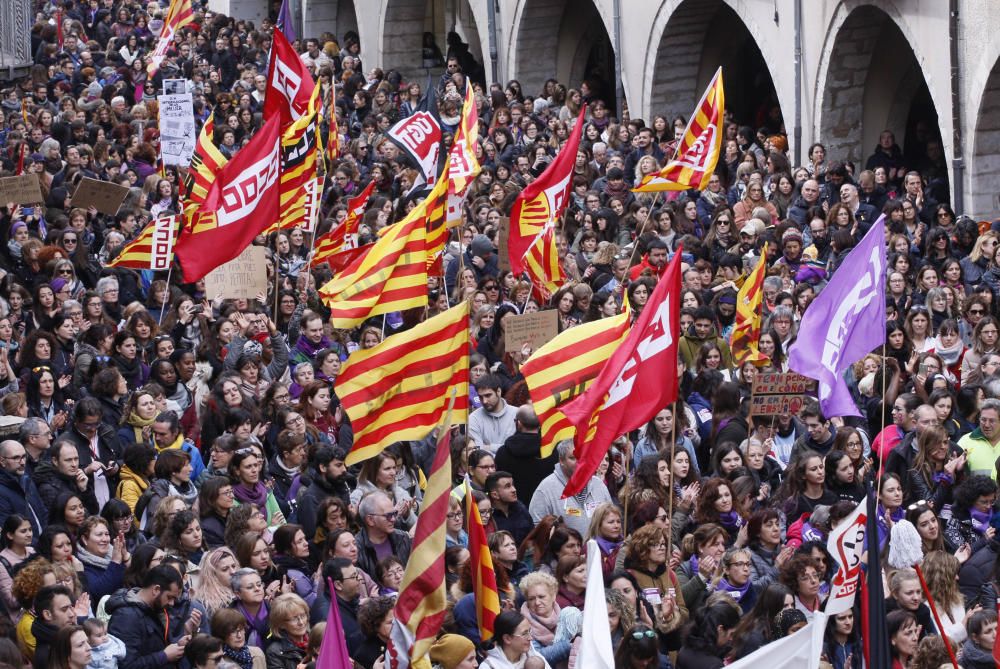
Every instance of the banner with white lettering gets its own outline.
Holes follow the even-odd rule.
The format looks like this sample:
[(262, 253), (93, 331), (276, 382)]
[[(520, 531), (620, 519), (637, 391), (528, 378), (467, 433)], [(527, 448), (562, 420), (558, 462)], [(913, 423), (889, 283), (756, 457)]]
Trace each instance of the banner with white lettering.
[(861, 557), (865, 549), (866, 524), (867, 518), (866, 508), (867, 500), (863, 499), (852, 513), (837, 524), (828, 537), (827, 548), (839, 567), (831, 582), (831, 591), (824, 610), (828, 616), (836, 615), (852, 608), (856, 593), (860, 585), (861, 567)]
[(160, 139), (161, 153), (164, 165), (189, 166), (193, 156), (197, 139), (197, 132), (194, 118), (192, 97), (189, 92), (167, 94), (158, 96)]

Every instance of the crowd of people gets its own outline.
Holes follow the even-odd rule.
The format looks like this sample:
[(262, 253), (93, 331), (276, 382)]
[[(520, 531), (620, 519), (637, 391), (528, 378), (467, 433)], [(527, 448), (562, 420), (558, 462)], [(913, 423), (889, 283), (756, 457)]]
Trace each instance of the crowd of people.
[[(471, 307), (470, 417), (451, 438), (455, 490), (447, 516), (448, 616), (429, 658), (440, 669), (571, 669), (576, 665), (587, 584), (586, 546), (597, 542), (617, 669), (713, 669), (806, 626), (823, 607), (837, 565), (825, 540), (873, 486), (878, 496), (878, 536), (869, 538), (868, 551), (889, 552), (894, 524), (909, 520), (921, 536), (929, 601), (914, 570), (883, 565), (893, 669), (926, 669), (948, 664), (949, 643), (965, 669), (992, 668), (1000, 581), (996, 477), (1000, 443), (1000, 226), (957, 215), (948, 203), (948, 180), (935, 140), (914, 138), (902, 149), (888, 129), (864, 165), (841, 161), (813, 143), (803, 166), (792, 166), (779, 108), (766, 103), (746, 118), (726, 117), (722, 155), (707, 188), (654, 197), (630, 190), (673, 156), (686, 125), (683, 118), (616, 118), (599, 82), (485, 85), (482, 68), (454, 33), (443, 54), (426, 35), (424, 56), (440, 57), (445, 72), (433, 80), (446, 142), (452, 141), (468, 85), (476, 91), (481, 172), (470, 188), (463, 225), (449, 242), (444, 275), (429, 277), (427, 308), (371, 320), (354, 331), (334, 330), (316, 289), (332, 276), (328, 266), (310, 263), (311, 236), (296, 228), (264, 235), (270, 288), (255, 300), (207, 299), (203, 282), (105, 265), (157, 215), (181, 212), (184, 170), (160, 166), (156, 95), (165, 79), (188, 79), (199, 125), (214, 113), (216, 146), (230, 157), (260, 128), (273, 20), (255, 24), (213, 13), (199, 3), (154, 78), (146, 70), (167, 8), (155, 0), (37, 1), (31, 74), (0, 91), (0, 158), (4, 175), (36, 174), (45, 201), (0, 207), (0, 668), (73, 669), (299, 669), (315, 661), (332, 600), (339, 611), (348, 648), (357, 669), (381, 669), (436, 441), (398, 442), (357, 467), (344, 466), (354, 435), (336, 394), (339, 368), (351, 355), (465, 300)], [(560, 331), (620, 313), (626, 300), (638, 317), (671, 257), (683, 247), (679, 398), (633, 434), (620, 435), (581, 494), (560, 499), (577, 461), (572, 441), (559, 442), (548, 456), (521, 369), (530, 349), (506, 350), (505, 328), (515, 314), (554, 309)], [(337, 112), (342, 153), (326, 167), (320, 233), (345, 219), (347, 199), (376, 183), (359, 229), (362, 244), (414, 207), (417, 174), (384, 132), (419, 107), (428, 86), (361, 63), (356, 32), (294, 40), (293, 45)], [(796, 415), (749, 416), (754, 375), (787, 371), (787, 355), (808, 306), (881, 213), (887, 217), (886, 345), (860, 360), (846, 376), (861, 416), (826, 416), (813, 399)], [(558, 226), (559, 258), (568, 282), (546, 299), (500, 263), (501, 228), (519, 192), (541, 174), (565, 142), (582, 105), (588, 105), (567, 209)], [(469, 559), (464, 486), (470, 485), (486, 530), (503, 609), (490, 640), (480, 639)], [(738, 364), (730, 347), (739, 286), (760, 262), (767, 263), (758, 362)], [(854, 609), (828, 620), (822, 662), (834, 669), (862, 668), (861, 618)], [(130, 188), (116, 216), (72, 206), (72, 192), (84, 176)]]

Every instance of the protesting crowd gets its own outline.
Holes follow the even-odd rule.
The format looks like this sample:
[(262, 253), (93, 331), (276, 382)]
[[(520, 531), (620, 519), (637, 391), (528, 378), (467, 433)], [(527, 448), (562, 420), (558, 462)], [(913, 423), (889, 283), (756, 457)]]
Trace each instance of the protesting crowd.
[[(361, 426), (345, 411), (341, 369), (457, 305), (467, 305), (468, 417), (449, 434), (450, 475), (443, 560), (448, 607), (429, 641), (429, 661), (438, 669), (573, 669), (584, 652), (584, 613), (598, 581), (588, 577), (587, 552), (597, 550), (616, 669), (712, 669), (739, 661), (820, 619), (824, 668), (870, 668), (868, 622), (885, 630), (892, 669), (992, 668), (1000, 592), (997, 480), (1000, 445), (1000, 226), (953, 212), (939, 139), (914, 139), (902, 147), (887, 129), (864, 163), (845, 162), (815, 142), (794, 166), (780, 109), (767, 100), (743, 119), (726, 113), (717, 163), (701, 189), (636, 192), (686, 147), (684, 118), (617, 118), (606, 81), (548, 82), (539, 90), (485, 82), (481, 66), (454, 32), (442, 51), (427, 34), (422, 55), (438, 66), (425, 82), (361, 62), (357, 33), (287, 38), (318, 87), (324, 155), (315, 166), (323, 188), (316, 224), (268, 231), (252, 241), (265, 249), (268, 288), (251, 300), (209, 296), (203, 279), (114, 262), (159, 217), (184, 214), (195, 169), (162, 164), (157, 104), (165, 80), (186, 80), (200, 134), (224, 160), (232, 160), (262, 129), (275, 20), (255, 24), (211, 12), (198, 1), (155, 68), (149, 68), (169, 9), (157, 0), (38, 0), (31, 35), (35, 67), (0, 92), (0, 176), (35, 175), (44, 200), (0, 206), (0, 669), (286, 669), (343, 667), (318, 654), (325, 637), (342, 635), (355, 669), (405, 668), (387, 652), (402, 602), (442, 428), (351, 458)], [(554, 443), (531, 379), (546, 372), (531, 346), (508, 346), (505, 330), (520, 315), (552, 310), (560, 336), (616, 319), (639, 323), (672, 263), (679, 263), (676, 397), (639, 428), (617, 436), (592, 475), (563, 497), (583, 454), (572, 432)], [(353, 220), (351, 248), (363, 248), (414, 211), (432, 183), (389, 131), (418, 112), (437, 117), (446, 150), (462, 136), (479, 162), (436, 267), (418, 291), (426, 306), (376, 315), (350, 328), (334, 327), (323, 287), (345, 266), (317, 260), (314, 240)], [(810, 395), (795, 413), (752, 412), (755, 376), (791, 372), (800, 324), (831, 282), (855, 275), (851, 253), (874, 227), (883, 232), (885, 301), (864, 328), (879, 335), (845, 371), (839, 412)], [(565, 209), (550, 231), (557, 283), (546, 286), (505, 248), (521, 194), (576, 142)], [(822, 618), (841, 563), (827, 548), (832, 531), (867, 505), (876, 511), (864, 547), (862, 580), (879, 583), (885, 598)], [(84, 178), (128, 188), (116, 215), (73, 205), (74, 192)], [(751, 342), (738, 332), (738, 311), (756, 272), (759, 296)], [(480, 566), (489, 560), (499, 609), (484, 629)], [(902, 565), (891, 559), (906, 522), (920, 535), (918, 556)], [(472, 100), (479, 120), (463, 137), (465, 100)], [(481, 524), (487, 555), (471, 560)]]

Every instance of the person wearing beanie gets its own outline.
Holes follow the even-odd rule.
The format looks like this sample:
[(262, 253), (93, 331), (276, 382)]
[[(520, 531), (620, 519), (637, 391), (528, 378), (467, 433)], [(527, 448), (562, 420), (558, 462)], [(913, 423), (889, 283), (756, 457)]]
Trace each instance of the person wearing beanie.
[(792, 276), (796, 275), (802, 263), (803, 237), (800, 231), (794, 228), (790, 228), (784, 232), (781, 238), (782, 257), (777, 260), (775, 264), (778, 265), (783, 264), (789, 267)]
[(444, 634), (434, 642), (429, 651), (431, 661), (442, 669), (475, 669), (478, 663), (474, 644), (466, 637), (456, 634)]
[(486, 277), (498, 278), (500, 272), (499, 267), (498, 250), (494, 243), (485, 235), (476, 234), (463, 255), (462, 263), (453, 261), (448, 265), (446, 273), (446, 287), (449, 294), (453, 292), (459, 273), (460, 267), (470, 268), (475, 274), (477, 283)]

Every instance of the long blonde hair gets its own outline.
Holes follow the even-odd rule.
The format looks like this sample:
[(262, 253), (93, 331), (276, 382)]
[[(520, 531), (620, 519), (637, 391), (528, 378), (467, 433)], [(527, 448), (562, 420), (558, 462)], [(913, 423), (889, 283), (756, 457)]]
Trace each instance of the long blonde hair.
[(955, 556), (941, 550), (935, 550), (926, 554), (921, 565), (929, 591), (937, 604), (946, 614), (951, 608), (964, 604), (964, 599), (958, 587), (957, 579), (960, 563)]

